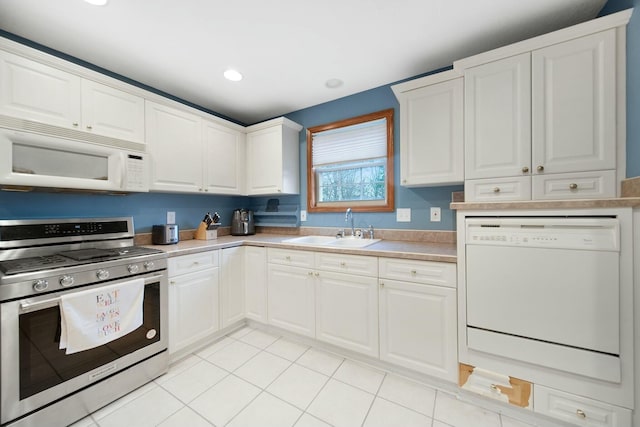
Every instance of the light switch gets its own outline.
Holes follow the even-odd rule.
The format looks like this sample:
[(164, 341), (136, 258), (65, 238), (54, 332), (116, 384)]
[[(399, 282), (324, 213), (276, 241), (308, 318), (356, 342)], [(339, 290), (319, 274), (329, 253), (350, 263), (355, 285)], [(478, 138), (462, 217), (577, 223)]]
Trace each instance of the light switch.
[(399, 222), (411, 222), (411, 208), (398, 208), (396, 211), (396, 221)]
[(167, 214), (166, 223), (169, 224), (175, 224), (176, 216), (175, 217), (175, 212), (171, 211), (168, 211)]

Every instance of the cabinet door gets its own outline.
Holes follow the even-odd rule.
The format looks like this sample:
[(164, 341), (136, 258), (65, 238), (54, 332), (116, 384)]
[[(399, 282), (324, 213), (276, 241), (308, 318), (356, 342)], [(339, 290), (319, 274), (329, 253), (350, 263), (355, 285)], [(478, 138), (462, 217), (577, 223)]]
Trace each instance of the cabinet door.
[(283, 180), (282, 126), (275, 126), (270, 128), (260, 130), (248, 133), (246, 137), (247, 145), (247, 192), (249, 195), (272, 194), (282, 193)]
[(172, 354), (205, 338), (219, 329), (218, 295), (219, 289), (218, 267), (193, 273), (172, 277), (169, 280), (169, 350)]
[(203, 192), (202, 167), (201, 122), (199, 117), (173, 108), (147, 101), (146, 106), (146, 127), (147, 143), (151, 156), (151, 180), (150, 189), (155, 190), (173, 192)]
[(82, 120), (83, 130), (105, 136), (144, 143), (145, 117), (145, 107), (143, 98), (83, 78), (82, 83)]
[(519, 55), (471, 68), (465, 71), (465, 179), (504, 177), (517, 176), (530, 173), (531, 161), (531, 61), (529, 53)]
[(244, 248), (241, 247), (221, 249), (221, 322), (223, 328), (233, 324), (243, 319), (245, 315), (244, 262)]
[(556, 173), (614, 169), (616, 165), (616, 29), (606, 31), (551, 46), (532, 52), (533, 134), (533, 158), (534, 174), (543, 168), (542, 173)]
[(204, 175), (205, 179), (204, 184), (206, 192), (217, 194), (230, 194), (239, 195), (244, 193), (245, 169), (245, 135), (241, 132), (206, 120), (203, 121)]
[(266, 248), (247, 246), (245, 249), (245, 303), (246, 317), (260, 322), (267, 323), (267, 267)]
[(388, 280), (380, 280), (380, 359), (453, 382), (457, 381), (457, 338), (456, 289)]
[(269, 324), (304, 335), (315, 338), (315, 312), (314, 279), (312, 270), (304, 268), (291, 267), (273, 264), (268, 264), (268, 320)]
[(81, 115), (81, 78), (63, 71), (5, 52), (0, 51), (0, 114), (68, 128), (75, 128), (80, 129)]
[(401, 185), (406, 186), (417, 186), (462, 183), (464, 179), (463, 156), (463, 78), (458, 78), (407, 92), (403, 94), (401, 105), (401, 135), (400, 144), (401, 166)]
[(316, 280), (316, 339), (374, 357), (378, 357), (378, 301), (377, 278), (319, 271)]

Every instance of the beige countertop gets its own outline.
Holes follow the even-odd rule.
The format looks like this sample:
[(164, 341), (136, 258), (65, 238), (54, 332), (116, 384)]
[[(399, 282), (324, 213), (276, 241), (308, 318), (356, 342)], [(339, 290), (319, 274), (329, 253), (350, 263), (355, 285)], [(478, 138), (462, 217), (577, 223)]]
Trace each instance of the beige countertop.
[(449, 205), (452, 210), (478, 210), (527, 209), (581, 209), (606, 208), (640, 207), (640, 197), (625, 197), (621, 198), (601, 199), (554, 200), (513, 201), (493, 202), (454, 202)]
[(363, 248), (330, 248), (319, 246), (302, 245), (283, 243), (282, 241), (296, 236), (269, 234), (264, 233), (248, 236), (221, 236), (216, 239), (207, 241), (201, 240), (184, 240), (172, 245), (145, 245), (145, 246), (165, 251), (169, 257), (183, 255), (205, 251), (245, 245), (267, 247), (272, 247), (320, 252), (327, 252), (384, 257), (456, 263), (457, 259), (456, 254), (456, 245), (452, 243), (437, 243), (383, 240)]

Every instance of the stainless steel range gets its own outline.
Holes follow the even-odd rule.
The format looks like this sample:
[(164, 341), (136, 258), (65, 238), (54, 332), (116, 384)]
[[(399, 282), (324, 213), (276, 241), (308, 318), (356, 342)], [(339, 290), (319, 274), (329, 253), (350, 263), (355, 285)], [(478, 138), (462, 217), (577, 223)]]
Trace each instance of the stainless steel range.
[[(168, 364), (167, 339), (167, 278), (165, 254), (159, 250), (133, 246), (134, 231), (132, 217), (112, 218), (33, 220), (0, 220), (0, 399), (0, 424), (16, 426), (59, 426), (68, 425), (166, 372)], [(122, 295), (121, 288), (138, 284), (142, 303), (138, 306), (141, 324), (126, 334), (84, 350), (70, 353), (59, 341), (67, 327), (62, 302), (86, 296), (101, 298), (102, 289)], [(114, 305), (104, 312), (116, 320), (114, 324), (120, 327), (120, 305)]]

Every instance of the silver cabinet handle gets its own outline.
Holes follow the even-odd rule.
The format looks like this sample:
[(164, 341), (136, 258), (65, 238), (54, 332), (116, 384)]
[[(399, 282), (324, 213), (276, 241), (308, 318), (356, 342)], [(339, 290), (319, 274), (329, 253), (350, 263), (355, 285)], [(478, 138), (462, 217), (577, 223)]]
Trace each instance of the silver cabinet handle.
[(575, 190), (579, 187), (578, 186), (576, 183), (571, 183), (569, 186), (569, 189), (574, 190)]
[(524, 166), (522, 169), (523, 174), (524, 173), (528, 173), (529, 172), (529, 168), (528, 166)]
[(494, 187), (493, 190), (494, 193), (499, 193), (501, 191), (499, 187)]
[(537, 167), (537, 171), (539, 172), (543, 172), (544, 170), (544, 166), (540, 165), (538, 166)]
[(586, 414), (583, 410), (579, 409), (576, 410), (576, 415), (581, 418), (584, 419), (586, 418)]

